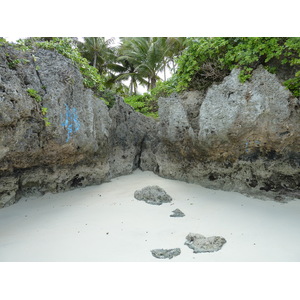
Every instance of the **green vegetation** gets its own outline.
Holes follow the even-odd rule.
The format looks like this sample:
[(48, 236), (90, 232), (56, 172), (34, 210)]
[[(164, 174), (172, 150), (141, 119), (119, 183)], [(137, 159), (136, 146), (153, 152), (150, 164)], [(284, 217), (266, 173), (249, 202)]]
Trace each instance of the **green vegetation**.
[[(85, 37), (82, 42), (74, 38), (46, 38), (40, 37), (20, 40), (13, 46), (22, 51), (27, 51), (36, 47), (53, 50), (71, 59), (81, 72), (83, 76), (85, 86), (89, 88), (110, 107), (114, 105), (116, 93), (121, 96), (136, 110), (148, 116), (157, 117), (158, 101), (159, 97), (166, 97), (175, 92), (181, 92), (187, 90), (205, 90), (214, 82), (220, 82), (235, 68), (241, 68), (240, 79), (243, 82), (250, 79), (255, 68), (261, 64), (270, 72), (275, 73), (283, 67), (295, 72), (283, 83), (296, 97), (300, 97), (300, 38), (294, 37), (289, 38), (271, 37), (251, 37), (247, 38), (239, 37), (191, 38), (169, 37), (121, 37), (119, 45), (114, 45), (114, 38), (108, 39), (101, 37)], [(26, 62), (19, 58), (10, 58), (10, 68), (15, 69), (18, 64)], [(139, 85), (147, 88), (147, 92), (139, 96), (137, 89)], [(28, 93), (38, 101), (40, 96), (32, 91)], [(166, 80), (166, 69), (171, 71), (172, 77)], [(8, 43), (0, 37), (0, 45)], [(37, 64), (36, 69), (40, 69)]]
[(28, 60), (23, 58), (17, 57), (14, 55), (12, 55), (8, 53), (6, 53), (6, 57), (8, 62), (8, 67), (13, 70), (16, 70), (17, 66), (21, 64), (26, 64), (30, 61)]
[[(55, 50), (59, 53), (72, 60), (81, 72), (83, 76), (83, 82), (86, 87), (91, 88), (95, 91), (100, 91), (104, 89), (104, 78), (100, 76), (100, 75), (97, 69), (90, 65), (87, 59), (83, 57), (76, 46), (76, 41), (71, 38), (60, 38), (30, 38), (23, 40), (22, 39), (17, 41), (16, 47), (24, 51), (28, 51), (34, 47), (37, 47), (50, 50)], [(39, 66), (36, 67), (39, 68)]]
[(7, 44), (7, 42), (5, 38), (1, 37), (0, 38), (0, 46), (3, 46), (1, 45)]
[[(42, 102), (42, 98), (35, 89), (27, 89), (27, 93), (38, 102)], [(41, 111), (41, 113), (43, 117), (42, 119), (44, 120), (45, 126), (50, 126), (51, 124), (48, 120), (48, 119), (49, 118), (45, 117), (48, 111), (48, 108), (44, 107), (40, 107)]]
[[(170, 90), (171, 85), (174, 85), (174, 81), (163, 81), (157, 74), (162, 71), (166, 80), (166, 69), (168, 68), (174, 72), (176, 68), (176, 64), (175, 60), (180, 54), (185, 47), (186, 38), (166, 37), (134, 37), (120, 38), (121, 44), (112, 48), (113, 39), (107, 39), (99, 37), (93, 37), (89, 38), (84, 38), (84, 43), (78, 43), (79, 50), (84, 57), (88, 59), (93, 66), (97, 68), (99, 72), (105, 79), (104, 85), (106, 89), (97, 95), (104, 100), (109, 107), (112, 107), (114, 103), (114, 92), (124, 97), (125, 102), (129, 104), (136, 110), (148, 116), (157, 117), (157, 101), (160, 96), (165, 96), (176, 90)], [(148, 92), (141, 95), (137, 95), (137, 88), (139, 84), (147, 88)], [(129, 81), (128, 86), (123, 83), (125, 80)]]
[(118, 50), (119, 55), (118, 60), (122, 65), (127, 67), (127, 71), (120, 74), (117, 78), (120, 79), (130, 79), (130, 94), (136, 94), (137, 88), (137, 83), (147, 87), (148, 91), (156, 87), (157, 82), (162, 79), (158, 75), (159, 72), (164, 72), (164, 80), (166, 80), (166, 68), (168, 67), (173, 70), (175, 69), (175, 59), (185, 47), (186, 38), (154, 37), (137, 37), (135, 38), (121, 38), (121, 44)]
[(16, 69), (17, 65), (21, 63), (21, 60), (19, 59), (9, 60), (9, 57), (8, 59), (8, 65), (10, 69)]
[(51, 124), (48, 119), (49, 118), (45, 117), (47, 113), (48, 109), (49, 108), (43, 107), (41, 107), (41, 112), (43, 116), (43, 121), (44, 119), (45, 126), (50, 126)]
[[(179, 92), (190, 89), (206, 89), (212, 82), (221, 80), (234, 68), (241, 68), (240, 79), (242, 83), (250, 78), (253, 70), (260, 64), (275, 74), (280, 65), (284, 65), (291, 67), (300, 65), (300, 38), (295, 37), (287, 38), (265, 37), (233, 38), (221, 38), (199, 38), (189, 39), (188, 46), (182, 55), (178, 60), (178, 69), (175, 75), (175, 79), (177, 82), (176, 90)], [(299, 68), (295, 75), (284, 83), (287, 88), (296, 96), (300, 96), (300, 73)]]
[(27, 93), (38, 102), (41, 102), (42, 101), (42, 97), (40, 96), (36, 90), (32, 89), (27, 89)]
[(103, 90), (104, 88), (103, 84), (104, 80), (100, 75), (96, 68), (90, 65), (87, 59), (82, 56), (77, 48), (73, 46), (73, 40), (70, 38), (54, 38), (49, 41), (48, 40), (39, 42), (38, 41), (35, 45), (38, 47), (46, 49), (55, 50), (59, 53), (72, 60), (77, 67), (78, 67), (81, 72), (83, 76), (83, 82), (86, 87), (95, 89), (96, 90)]
[(151, 91), (142, 95), (134, 95), (124, 98), (125, 102), (130, 105), (137, 111), (142, 113), (147, 116), (155, 118), (159, 117), (158, 116), (158, 99), (161, 97), (166, 97), (171, 95), (175, 90), (174, 81), (171, 79), (163, 82), (159, 81), (156, 86), (156, 87), (150, 90)]

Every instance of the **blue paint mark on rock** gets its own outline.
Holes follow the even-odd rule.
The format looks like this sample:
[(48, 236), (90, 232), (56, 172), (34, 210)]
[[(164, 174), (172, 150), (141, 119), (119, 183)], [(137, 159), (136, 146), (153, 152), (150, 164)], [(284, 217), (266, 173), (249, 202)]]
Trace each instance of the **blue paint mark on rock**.
[(74, 107), (70, 109), (68, 105), (66, 104), (65, 103), (66, 111), (65, 118), (61, 115), (61, 119), (65, 119), (66, 120), (60, 124), (67, 130), (67, 136), (66, 141), (67, 143), (70, 139), (72, 134), (78, 131), (80, 127), (80, 122), (78, 117), (76, 108)]

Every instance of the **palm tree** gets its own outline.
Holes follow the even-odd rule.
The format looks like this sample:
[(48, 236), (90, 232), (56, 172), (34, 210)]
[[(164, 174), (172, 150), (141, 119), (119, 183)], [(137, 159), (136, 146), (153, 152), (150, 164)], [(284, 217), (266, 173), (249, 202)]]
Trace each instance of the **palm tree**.
[(166, 41), (167, 46), (166, 57), (167, 66), (168, 66), (172, 73), (175, 73), (176, 67), (176, 63), (175, 61), (177, 57), (181, 55), (182, 52), (187, 46), (188, 41), (186, 37), (168, 37)]
[(157, 73), (163, 69), (164, 61), (164, 52), (160, 46), (160, 42), (155, 38), (147, 37), (136, 37), (132, 38), (121, 38), (122, 42), (122, 45), (120, 49), (121, 57), (120, 55), (119, 60), (126, 60), (133, 66), (135, 75), (138, 74), (147, 81), (147, 89), (149, 90), (155, 87), (158, 79), (160, 79)]
[(161, 79), (158, 75), (159, 71), (164, 71), (164, 80), (166, 80), (166, 69), (167, 67), (174, 72), (175, 70), (175, 57), (177, 57), (186, 46), (186, 38), (182, 37), (136, 37), (132, 38), (121, 38), (122, 43), (119, 50), (120, 54), (119, 60), (127, 60), (134, 69), (132, 71), (139, 74), (147, 80), (147, 88), (149, 90), (155, 87), (157, 80)]
[(132, 95), (137, 94), (138, 83), (139, 84), (143, 86), (147, 86), (148, 82), (143, 78), (143, 75), (136, 71), (136, 70), (133, 64), (132, 64), (127, 60), (123, 58), (119, 58), (118, 61), (122, 66), (123, 70), (116, 77), (116, 82), (124, 80), (130, 80), (129, 85), (129, 94)]
[(107, 71), (107, 65), (115, 59), (114, 51), (111, 45), (114, 41), (114, 37), (106, 40), (104, 37), (84, 37), (84, 42), (78, 45), (79, 49), (83, 56), (91, 62), (94, 67), (98, 69), (100, 74), (105, 74)]
[(164, 71), (164, 80), (166, 80), (166, 69), (168, 68), (174, 71), (175, 67), (174, 57), (178, 55), (185, 46), (184, 44), (185, 38), (161, 37), (134, 37), (120, 38), (121, 42), (120, 46), (116, 48), (112, 47), (113, 38), (107, 40), (103, 37), (85, 37), (83, 43), (78, 42), (78, 47), (83, 56), (89, 60), (91, 64), (98, 69), (100, 74), (106, 77), (105, 87), (112, 88), (114, 84), (118, 85), (123, 81), (129, 79), (129, 91), (130, 95), (136, 94), (138, 85), (146, 86), (148, 91), (156, 86), (156, 82), (161, 79), (158, 75), (160, 71)]

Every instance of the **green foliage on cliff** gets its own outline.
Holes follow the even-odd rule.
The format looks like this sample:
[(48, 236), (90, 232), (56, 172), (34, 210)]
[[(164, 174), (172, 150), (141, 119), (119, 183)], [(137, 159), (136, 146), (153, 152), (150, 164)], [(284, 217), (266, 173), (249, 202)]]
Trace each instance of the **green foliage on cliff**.
[(40, 96), (36, 90), (32, 89), (27, 89), (27, 93), (38, 102), (41, 102), (42, 101), (42, 97)]
[(124, 101), (128, 104), (133, 107), (134, 110), (139, 112), (147, 116), (156, 117), (157, 117), (157, 113), (156, 102), (152, 99), (150, 94), (146, 93), (142, 94), (144, 95), (135, 95), (124, 98)]
[[(28, 92), (29, 96), (36, 100), (36, 101), (40, 103), (43, 99), (42, 98), (39, 94), (35, 89), (29, 88), (31, 89), (27, 89), (27, 94)], [(40, 107), (40, 111), (43, 117), (41, 118), (44, 120), (45, 126), (50, 126), (51, 124), (46, 116), (47, 112), (48, 112), (48, 108), (41, 106)]]
[(100, 76), (98, 70), (94, 67), (90, 65), (88, 60), (82, 56), (75, 44), (73, 38), (63, 37), (55, 37), (53, 38), (31, 38), (23, 40), (18, 40), (16, 47), (19, 47), (20, 50), (29, 50), (35, 47), (51, 50), (55, 50), (59, 53), (72, 60), (74, 64), (78, 67), (83, 76), (83, 82), (86, 87), (91, 88), (95, 90), (104, 90), (104, 78)]
[(1, 37), (0, 38), (0, 46), (6, 44), (7, 42), (5, 38)]
[(217, 37), (215, 38), (191, 38), (187, 48), (178, 60), (178, 69), (174, 78), (177, 82), (177, 91), (193, 89), (205, 89), (213, 82), (220, 81), (234, 68), (241, 68), (240, 79), (242, 83), (250, 78), (254, 69), (260, 64), (275, 74), (279, 65), (285, 65), (289, 67), (299, 66), (298, 70), (293, 77), (285, 81), (284, 85), (296, 96), (300, 96), (300, 42), (300, 38), (296, 37), (287, 38), (273, 37), (248, 37), (235, 38)]
[(163, 82), (159, 81), (156, 86), (156, 87), (150, 90), (151, 91), (142, 95), (135, 95), (123, 98), (125, 102), (130, 105), (137, 111), (143, 113), (144, 115), (156, 118), (158, 117), (158, 99), (161, 97), (168, 97), (171, 93), (175, 92), (175, 83), (173, 79), (171, 79)]
[(37, 43), (36, 45), (41, 48), (55, 50), (66, 57), (72, 60), (82, 73), (84, 79), (83, 80), (85, 86), (89, 88), (94, 88), (100, 90), (104, 89), (103, 82), (104, 84), (104, 79), (100, 75), (98, 71), (95, 67), (91, 66), (86, 58), (83, 58), (81, 54), (78, 49), (72, 45), (72, 38), (54, 38), (49, 41), (45, 41)]

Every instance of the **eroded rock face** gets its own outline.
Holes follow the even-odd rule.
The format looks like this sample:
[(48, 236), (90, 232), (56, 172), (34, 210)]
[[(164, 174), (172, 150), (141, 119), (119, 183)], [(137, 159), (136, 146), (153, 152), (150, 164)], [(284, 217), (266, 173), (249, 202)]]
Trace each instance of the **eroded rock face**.
[[(102, 182), (119, 175), (130, 174), (136, 167), (154, 172), (161, 176), (196, 183), (211, 188), (236, 191), (261, 197), (265, 196), (285, 200), (287, 195), (300, 198), (300, 112), (300, 101), (292, 96), (282, 85), (278, 78), (260, 67), (254, 71), (252, 79), (243, 84), (238, 81), (238, 70), (234, 70), (224, 81), (209, 88), (206, 93), (193, 91), (159, 100), (159, 123), (136, 112), (121, 99), (117, 97), (115, 106), (111, 110), (88, 89), (83, 86), (83, 77), (70, 60), (55, 52), (41, 49), (24, 52), (19, 51), (9, 46), (0, 46), (0, 207), (14, 203), (20, 196), (34, 193), (57, 192)], [(38, 97), (30, 94), (30, 90), (35, 91)]]
[(147, 117), (133, 110), (130, 106), (125, 103), (121, 97), (117, 97), (114, 107), (109, 112), (109, 114), (112, 124), (109, 137), (110, 165), (110, 173), (116, 176), (118, 176), (131, 173), (134, 169), (138, 168), (142, 158), (145, 165), (149, 165), (149, 170), (151, 170), (152, 163), (151, 159), (153, 155), (152, 153), (157, 137), (157, 122), (153, 119)]
[[(253, 74), (252, 80), (245, 83), (240, 83), (238, 77), (239, 71), (235, 70), (219, 84), (215, 84), (207, 90), (206, 94), (194, 92), (159, 99), (159, 134), (160, 142), (156, 147), (154, 165), (156, 164), (156, 173), (164, 177), (197, 183), (210, 188), (236, 191), (261, 197), (269, 197), (273, 198), (279, 195), (283, 196), (300, 197), (300, 175), (299, 171), (300, 163), (300, 126), (299, 99), (293, 97), (289, 91), (284, 88), (276, 76), (259, 67)], [(147, 169), (141, 164), (142, 169)]]
[[(132, 172), (139, 164), (142, 148), (148, 149), (144, 144), (149, 142), (156, 125), (156, 121), (134, 112), (130, 106), (124, 103), (122, 99), (118, 99), (110, 112), (103, 101), (95, 97), (91, 90), (84, 88), (82, 75), (71, 61), (56, 52), (40, 49), (24, 52), (19, 51), (9, 46), (0, 47), (0, 202), (0, 207), (14, 203), (20, 196), (48, 192), (57, 192), (93, 184), (98, 184), (113, 177)], [(37, 96), (30, 94), (33, 90)], [(17, 58), (19, 63), (13, 63)], [(50, 122), (48, 127), (45, 121)]]

